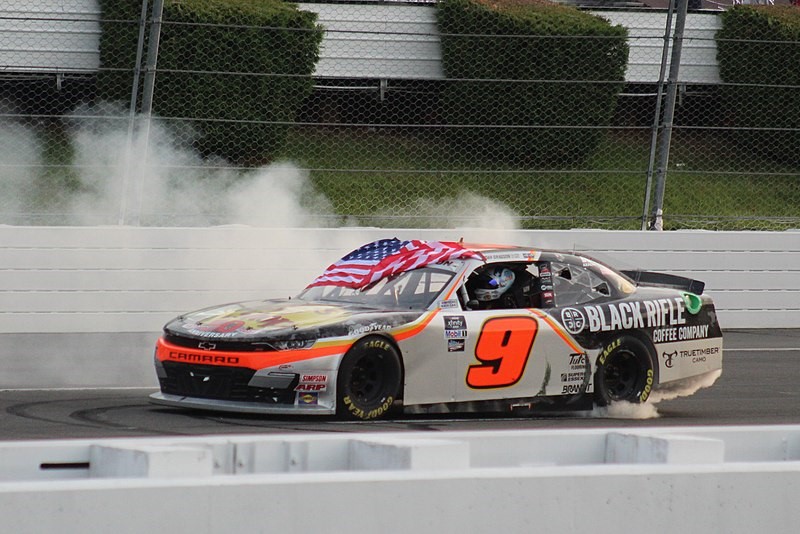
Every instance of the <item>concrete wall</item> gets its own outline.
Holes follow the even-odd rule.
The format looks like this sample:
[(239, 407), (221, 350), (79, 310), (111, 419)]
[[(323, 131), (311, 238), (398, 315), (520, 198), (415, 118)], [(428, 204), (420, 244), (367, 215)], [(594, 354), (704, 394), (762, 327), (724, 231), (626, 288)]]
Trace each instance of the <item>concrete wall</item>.
[[(398, 4), (322, 4), (301, 2), (301, 9), (317, 13), (319, 22), (326, 28), (319, 59), (314, 75), (319, 78), (422, 79), (444, 79), (439, 33), (436, 23), (436, 8), (432, 3)], [(639, 10), (608, 9), (589, 11), (628, 29), (630, 49), (626, 80), (631, 83), (654, 83), (658, 81), (667, 15), (666, 10)], [(679, 82), (691, 84), (720, 84), (714, 37), (721, 24), (718, 12), (692, 13), (687, 15)]]
[(432, 433), (326, 434), (0, 443), (0, 511), (4, 531), (18, 533), (32, 532), (132, 532), (435, 532), (439, 533), (520, 532), (620, 532), (739, 533), (792, 531), (800, 519), (796, 498), (800, 480), (800, 426), (752, 427), (617, 429)]
[(192, 228), (77, 227), (5, 227), (0, 228), (0, 387), (105, 386), (136, 386), (156, 384), (151, 367), (152, 346), (164, 323), (182, 312), (229, 301), (294, 296), (331, 262), (364, 243), (384, 237), (481, 240), (587, 252), (618, 267), (667, 271), (703, 280), (717, 304), (722, 328), (788, 328), (800, 326), (800, 232), (684, 232), (540, 231), (332, 229), (281, 229), (238, 227)]
[[(301, 2), (301, 9), (317, 13), (326, 30), (314, 76), (318, 78), (407, 79), (444, 80), (434, 2), (333, 4)], [(3, 52), (0, 67), (6, 73), (93, 73), (100, 67), (100, 22), (102, 14), (97, 0), (31, 0), (0, 3), (0, 48)], [(633, 83), (654, 83), (658, 80), (666, 19), (666, 10), (639, 10), (608, 9), (590, 11), (628, 28), (630, 52), (626, 81)], [(679, 82), (691, 84), (715, 84), (720, 82), (716, 58), (714, 35), (721, 25), (718, 13), (688, 13)]]
[(4, 73), (93, 74), (100, 66), (100, 56), (99, 47), (101, 31), (100, 27), (101, 11), (97, 0), (8, 0), (0, 3), (0, 69)]

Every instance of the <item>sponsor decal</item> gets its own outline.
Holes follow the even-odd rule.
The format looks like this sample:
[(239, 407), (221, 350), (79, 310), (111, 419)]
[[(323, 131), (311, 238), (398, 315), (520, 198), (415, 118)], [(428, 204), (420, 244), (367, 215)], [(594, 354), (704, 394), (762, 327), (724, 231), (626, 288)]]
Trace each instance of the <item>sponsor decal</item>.
[(302, 374), (299, 382), (308, 383), (327, 383), (328, 379), (328, 376), (324, 374)]
[(189, 316), (183, 326), (188, 332), (199, 337), (210, 338), (228, 338), (242, 334), (253, 334), (264, 330), (297, 326), (303, 327), (330, 324), (350, 315), (348, 311), (336, 307), (320, 305), (316, 306), (308, 305), (306, 306), (286, 306), (269, 309), (241, 309), (229, 307), (193, 314)]
[(301, 374), (299, 384), (295, 387), (295, 391), (300, 392), (318, 392), (327, 391), (328, 376), (325, 374)]
[(209, 332), (203, 331), (193, 328), (187, 328), (187, 332), (193, 335), (200, 337), (219, 339), (224, 338), (229, 338), (234, 337), (238, 334), (235, 332)]
[(527, 253), (527, 257), (526, 260), (530, 262), (534, 261), (538, 261), (541, 255), (541, 251), (536, 251), (532, 250)]
[[(562, 323), (569, 333), (577, 334), (586, 328), (591, 332), (612, 331), (626, 329), (660, 328), (686, 324), (684, 313), (687, 309), (683, 297), (675, 297), (653, 300), (613, 303), (602, 305), (587, 305), (583, 309), (569, 308), (564, 308), (561, 315)], [(700, 337), (696, 330), (695, 336)]]
[(682, 295), (688, 312), (693, 315), (697, 314), (702, 308), (702, 301), (701, 297), (693, 293), (688, 292), (684, 292)]
[(711, 347), (704, 347), (686, 350), (677, 350), (671, 353), (663, 352), (662, 357), (665, 367), (672, 368), (675, 364), (675, 360), (688, 360), (692, 363), (704, 363), (707, 361), (707, 357), (710, 356), (719, 354), (720, 348), (716, 346)]
[(298, 404), (307, 405), (317, 405), (319, 397), (318, 393), (310, 392), (305, 393), (298, 393)]
[(301, 383), (296, 386), (295, 391), (300, 392), (318, 392), (327, 390), (327, 384), (323, 383)]
[(568, 332), (572, 334), (578, 334), (583, 330), (586, 324), (586, 320), (582, 312), (577, 309), (568, 307), (563, 309), (561, 313), (562, 323)]
[(439, 306), (442, 310), (455, 309), (460, 309), (460, 305), (457, 299), (446, 300), (440, 301)]
[(467, 330), (465, 316), (443, 316), (445, 330), (444, 331), (445, 338), (449, 340), (462, 339), (466, 338), (468, 334)]
[(445, 330), (445, 339), (462, 339), (466, 338), (468, 333), (467, 330)]
[(448, 352), (464, 352), (465, 348), (465, 339), (448, 339)]
[(585, 378), (585, 372), (572, 372), (568, 373), (561, 373), (561, 382), (582, 382)]
[(228, 356), (221, 354), (210, 354), (194, 353), (175, 351), (170, 351), (167, 357), (171, 360), (195, 363), (200, 363), (221, 364), (234, 365), (239, 363), (240, 358), (235, 356)]
[(374, 322), (368, 325), (363, 325), (351, 326), (348, 331), (348, 334), (352, 336), (360, 335), (372, 332), (388, 330), (392, 327), (390, 325), (374, 323)]
[(464, 316), (444, 316), (445, 329), (466, 329), (466, 322)]
[(549, 307), (553, 306), (554, 302), (553, 286), (552, 277), (552, 273), (547, 263), (543, 263), (539, 268), (540, 282), (540, 288), (542, 291), (542, 306)]
[(569, 356), (570, 360), (569, 361), (570, 369), (574, 371), (585, 370), (587, 363), (587, 355), (584, 353), (574, 353)]
[[(532, 253), (519, 251), (514, 251), (512, 252), (494, 252), (484, 253), (484, 256), (487, 262), (501, 261), (508, 260), (528, 261)], [(534, 260), (539, 254), (534, 253)]]
[(660, 343), (691, 340), (698, 339), (704, 339), (708, 337), (709, 329), (709, 325), (692, 325), (690, 326), (675, 327), (669, 328), (657, 329), (653, 331), (653, 343)]

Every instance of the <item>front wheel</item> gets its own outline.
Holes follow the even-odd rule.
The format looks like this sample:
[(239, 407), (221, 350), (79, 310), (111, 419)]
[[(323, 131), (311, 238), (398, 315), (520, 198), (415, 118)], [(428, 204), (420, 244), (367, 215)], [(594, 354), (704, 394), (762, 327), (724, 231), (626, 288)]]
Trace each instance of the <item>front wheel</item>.
[(381, 337), (369, 337), (357, 341), (344, 357), (340, 366), (337, 381), (337, 416), (342, 418), (367, 420), (381, 417), (390, 412), (401, 391), (402, 368), (398, 352), (391, 343)]
[(650, 352), (644, 343), (635, 337), (621, 336), (608, 343), (603, 349), (597, 359), (597, 368), (595, 374), (595, 391), (594, 396), (596, 404), (604, 406), (617, 401), (624, 401), (632, 403), (644, 403), (649, 397), (655, 382), (654, 364)]

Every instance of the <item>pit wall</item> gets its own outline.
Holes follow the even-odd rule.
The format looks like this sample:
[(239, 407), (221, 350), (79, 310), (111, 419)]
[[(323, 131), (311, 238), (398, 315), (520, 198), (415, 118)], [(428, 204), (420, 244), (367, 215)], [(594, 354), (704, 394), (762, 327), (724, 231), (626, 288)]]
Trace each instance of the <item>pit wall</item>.
[(0, 227), (0, 378), (0, 388), (31, 387), (156, 386), (151, 357), (155, 340), (163, 324), (181, 312), (231, 301), (294, 296), (328, 265), (365, 242), (388, 237), (492, 242), (584, 252), (619, 268), (641, 268), (683, 275), (705, 281), (707, 293), (715, 299), (722, 328), (791, 328), (800, 326), (800, 232), (634, 232), (581, 230), (561, 231), (492, 230), (478, 229), (436, 230), (358, 228), (326, 229), (285, 229), (232, 226), (205, 228), (75, 227), (4, 227)]
[(6, 532), (114, 533), (169, 532), (429, 532), (446, 533), (495, 532), (617, 532), (742, 533), (791, 531), (800, 521), (796, 498), (800, 480), (800, 426), (762, 426), (751, 427), (548, 430), (483, 432), (329, 433), (319, 434), (0, 443), (0, 515)]

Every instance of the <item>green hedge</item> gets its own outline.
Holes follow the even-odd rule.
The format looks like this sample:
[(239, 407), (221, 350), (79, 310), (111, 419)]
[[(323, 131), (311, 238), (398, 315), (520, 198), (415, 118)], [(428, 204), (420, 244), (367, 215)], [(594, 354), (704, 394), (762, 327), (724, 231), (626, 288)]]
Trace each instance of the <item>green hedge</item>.
[[(194, 144), (205, 155), (218, 155), (238, 164), (252, 165), (267, 163), (283, 144), (289, 122), (293, 121), (303, 101), (313, 88), (311, 76), (316, 64), (323, 32), (316, 24), (316, 14), (299, 10), (296, 5), (274, 0), (165, 0), (153, 110), (160, 117), (192, 118), (199, 134)], [(104, 71), (101, 80), (102, 95), (107, 98), (123, 99), (130, 96), (138, 32), (139, 2), (121, 2), (117, 0), (102, 0), (104, 28), (101, 44), (101, 68), (123, 68), (122, 72)], [(118, 23), (112, 19), (127, 19), (135, 23)]]
[[(623, 86), (628, 54), (627, 29), (612, 25), (604, 19), (572, 8), (543, 1), (497, 0), (441, 0), (438, 4), (438, 23), (441, 34), (443, 65), (450, 83), (443, 96), (443, 112), (451, 128), (454, 141), (481, 156), (526, 164), (567, 164), (584, 162), (592, 153), (603, 136), (603, 129), (581, 128), (607, 125), (615, 108), (617, 96)], [(533, 128), (490, 128), (491, 125), (533, 126)], [(464, 128), (465, 124), (483, 127)]]
[(725, 84), (723, 94), (729, 117), (729, 126), (747, 129), (733, 134), (737, 141), (756, 151), (764, 151), (778, 160), (793, 163), (800, 163), (800, 51), (800, 9), (793, 6), (735, 6), (722, 13), (722, 27), (716, 35), (720, 75)]

